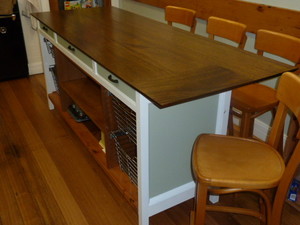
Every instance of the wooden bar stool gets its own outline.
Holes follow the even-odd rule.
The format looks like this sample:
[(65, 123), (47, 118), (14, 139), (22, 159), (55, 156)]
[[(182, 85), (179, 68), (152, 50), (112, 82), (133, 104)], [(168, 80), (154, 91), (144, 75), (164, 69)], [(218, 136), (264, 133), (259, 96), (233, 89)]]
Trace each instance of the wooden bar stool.
[(209, 38), (214, 40), (215, 36), (217, 36), (230, 40), (238, 44), (238, 47), (242, 49), (244, 48), (247, 38), (246, 34), (246, 30), (247, 26), (244, 24), (230, 20), (225, 19), (217, 17), (212, 16), (208, 18), (207, 29), (207, 33), (209, 34)]
[[(280, 144), (281, 135), (283, 131), (286, 116), (289, 111), (296, 116), (298, 123), (300, 122), (300, 77), (293, 73), (287, 72), (281, 77), (277, 93), (279, 104), (269, 138), (267, 143), (261, 142), (256, 140), (230, 136), (209, 134), (202, 134), (198, 136), (194, 143), (192, 159), (194, 173), (197, 183), (197, 191), (195, 203), (195, 210), (191, 214), (191, 225), (204, 225), (205, 221), (206, 211), (229, 212), (254, 216), (269, 225), (279, 225), (281, 220), (281, 215), (282, 209), (290, 183), (300, 162), (300, 144), (298, 143), (286, 167), (283, 159), (276, 149)], [(255, 211), (251, 209), (240, 208), (207, 204), (207, 198), (208, 194), (230, 194), (240, 192), (249, 192), (258, 194), (263, 201), (265, 210), (259, 211)], [(265, 192), (269, 189), (278, 187), (273, 204), (271, 202), (270, 198)], [(300, 139), (300, 131), (298, 131), (297, 139)]]
[[(230, 113), (228, 127), (230, 136), (233, 134), (233, 116), (240, 118), (240, 137), (252, 137), (253, 135), (254, 120), (259, 116), (269, 111), (273, 110), (273, 115), (278, 103), (276, 96), (276, 92), (273, 88), (260, 84), (256, 83), (232, 90)], [(276, 32), (261, 29), (257, 31), (255, 47), (258, 51), (258, 55), (262, 55), (266, 52), (276, 55), (294, 62), (296, 65), (300, 63), (300, 39), (292, 36)]]
[(175, 23), (179, 23), (187, 26), (190, 27), (190, 32), (195, 33), (196, 23), (196, 11), (191, 9), (184, 8), (175, 6), (167, 6), (165, 9), (165, 20), (169, 23), (167, 24), (172, 26), (173, 21)]
[[(209, 34), (209, 38), (213, 40), (215, 39), (215, 36), (221, 37), (229, 40), (234, 42), (238, 44), (238, 48), (243, 49), (247, 40), (246, 31), (247, 26), (244, 24), (234, 21), (222, 18), (212, 16), (208, 18), (207, 27), (207, 33)], [(228, 126), (228, 130), (230, 135), (233, 135), (233, 117), (229, 116)]]

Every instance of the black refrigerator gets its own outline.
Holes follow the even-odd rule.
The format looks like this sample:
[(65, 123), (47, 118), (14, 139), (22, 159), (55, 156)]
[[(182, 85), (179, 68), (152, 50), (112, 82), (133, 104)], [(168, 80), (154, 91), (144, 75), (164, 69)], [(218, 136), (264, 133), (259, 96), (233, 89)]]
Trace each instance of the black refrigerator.
[(28, 69), (28, 63), (25, 46), (22, 29), (19, 10), (17, 4), (15, 4), (12, 11), (12, 14), (0, 14), (0, 81), (8, 80), (17, 78), (28, 77), (29, 74)]

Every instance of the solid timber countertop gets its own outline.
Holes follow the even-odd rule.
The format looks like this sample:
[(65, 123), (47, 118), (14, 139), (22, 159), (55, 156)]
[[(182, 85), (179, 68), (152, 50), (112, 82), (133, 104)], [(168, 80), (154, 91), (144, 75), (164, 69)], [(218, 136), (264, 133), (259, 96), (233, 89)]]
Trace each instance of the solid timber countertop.
[(61, 11), (37, 13), (32, 15), (46, 25), (63, 38), (143, 95), (159, 107), (162, 108), (227, 91), (237, 87), (256, 82), (280, 75), (282, 72), (295, 70), (297, 68), (233, 47), (229, 46), (189, 32), (113, 7), (84, 9), (69, 11)]

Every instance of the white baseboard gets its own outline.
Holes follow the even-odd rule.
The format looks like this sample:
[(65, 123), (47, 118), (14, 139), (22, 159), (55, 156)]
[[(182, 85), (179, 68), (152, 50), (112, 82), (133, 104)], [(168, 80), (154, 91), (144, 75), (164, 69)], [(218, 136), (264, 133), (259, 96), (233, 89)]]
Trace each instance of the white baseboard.
[(29, 74), (30, 75), (39, 74), (43, 73), (43, 66), (42, 62), (35, 62), (37, 63), (32, 63), (28, 64)]
[(194, 197), (195, 195), (195, 181), (194, 183), (193, 181), (188, 183), (161, 194), (151, 198), (149, 202), (149, 216), (151, 216), (163, 211), (169, 208), (179, 204)]
[(270, 127), (266, 124), (261, 121), (256, 119), (255, 122), (253, 133), (254, 135), (255, 136), (264, 141), (266, 141), (268, 134), (270, 130)]
[[(257, 119), (255, 119), (255, 121), (253, 133), (254, 136), (264, 141), (266, 141), (270, 130), (270, 126), (267, 124)], [(235, 118), (234, 119), (234, 124), (238, 126), (239, 124), (239, 120)], [(283, 142), (284, 144), (287, 137), (285, 133)]]

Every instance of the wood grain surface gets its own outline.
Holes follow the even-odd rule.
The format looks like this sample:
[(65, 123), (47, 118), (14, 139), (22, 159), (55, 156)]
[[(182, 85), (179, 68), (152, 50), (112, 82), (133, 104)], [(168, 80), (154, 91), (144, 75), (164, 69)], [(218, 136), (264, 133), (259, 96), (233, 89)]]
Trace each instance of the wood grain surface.
[(145, 96), (159, 107), (165, 107), (185, 102), (230, 90), (237, 87), (280, 75), (282, 72), (295, 69), (295, 67), (288, 66), (270, 59), (223, 44), (191, 33), (114, 7), (76, 10), (71, 11), (38, 13), (33, 15), (48, 26), (59, 35), (135, 89)]

